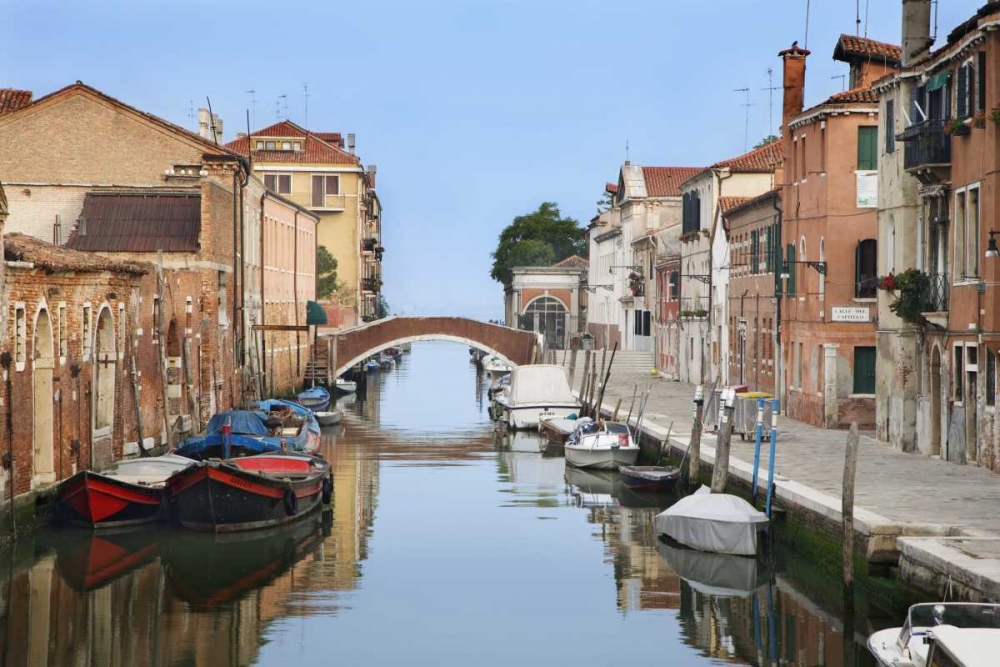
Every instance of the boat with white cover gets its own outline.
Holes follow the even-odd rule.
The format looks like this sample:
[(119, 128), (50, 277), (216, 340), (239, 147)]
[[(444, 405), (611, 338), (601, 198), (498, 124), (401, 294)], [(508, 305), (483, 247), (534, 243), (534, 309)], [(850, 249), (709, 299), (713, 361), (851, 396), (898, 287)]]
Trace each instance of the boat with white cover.
[(930, 639), (930, 644), (926, 663), (927, 667), (995, 667), (1000, 661), (1000, 629), (992, 628), (961, 628), (946, 625), (935, 629)]
[(498, 382), (500, 378), (512, 372), (512, 367), (496, 355), (493, 355), (485, 361), (483, 367), (489, 373), (492, 383)]
[(633, 440), (628, 426), (620, 423), (603, 421), (595, 422), (588, 418), (578, 419), (578, 426), (565, 442), (565, 455), (567, 463), (575, 467), (608, 470), (616, 470), (621, 466), (633, 466), (638, 458), (640, 448)]
[(499, 394), (494, 399), (501, 418), (513, 429), (535, 429), (542, 418), (566, 417), (579, 411), (580, 405), (570, 388), (564, 368), (557, 365), (535, 364), (520, 366), (512, 370), (509, 390)]
[(949, 603), (939, 602), (912, 605), (908, 611), (906, 621), (902, 627), (889, 628), (873, 633), (868, 640), (868, 649), (882, 667), (926, 667), (930, 644), (927, 640), (941, 627), (974, 628), (989, 628), (1000, 629), (1000, 605), (980, 603)]
[(695, 493), (682, 499), (655, 517), (655, 526), (657, 531), (690, 548), (708, 552), (752, 556), (757, 553), (757, 533), (768, 525), (768, 517), (741, 498), (732, 495), (710, 493), (708, 487), (702, 487)]
[(335, 384), (335, 388), (339, 393), (348, 394), (356, 392), (357, 388), (357, 382), (347, 380), (337, 377)]

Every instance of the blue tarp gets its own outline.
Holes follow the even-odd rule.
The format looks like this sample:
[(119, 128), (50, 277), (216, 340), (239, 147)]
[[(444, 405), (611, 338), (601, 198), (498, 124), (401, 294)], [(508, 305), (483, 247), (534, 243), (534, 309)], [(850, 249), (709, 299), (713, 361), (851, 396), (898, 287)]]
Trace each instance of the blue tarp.
[(231, 433), (255, 436), (267, 436), (268, 432), (264, 424), (267, 416), (264, 412), (258, 411), (234, 410), (213, 415), (206, 430), (207, 434), (219, 434), (228, 420), (231, 424)]

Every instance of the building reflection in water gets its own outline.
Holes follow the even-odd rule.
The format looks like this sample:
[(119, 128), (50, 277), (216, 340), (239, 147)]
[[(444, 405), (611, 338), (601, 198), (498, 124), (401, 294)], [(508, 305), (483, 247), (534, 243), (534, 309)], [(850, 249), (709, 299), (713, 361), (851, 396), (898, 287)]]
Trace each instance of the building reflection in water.
[(378, 458), (348, 451), (333, 433), (324, 433), (323, 454), (336, 462), (333, 508), (276, 530), (217, 536), (156, 528), (116, 534), (71, 530), (48, 531), (0, 555), (0, 654), (0, 664), (106, 666), (202, 664), (218, 667), (254, 663), (269, 623), (280, 617), (336, 613), (346, 604), (344, 597), (359, 585), (378, 494)]

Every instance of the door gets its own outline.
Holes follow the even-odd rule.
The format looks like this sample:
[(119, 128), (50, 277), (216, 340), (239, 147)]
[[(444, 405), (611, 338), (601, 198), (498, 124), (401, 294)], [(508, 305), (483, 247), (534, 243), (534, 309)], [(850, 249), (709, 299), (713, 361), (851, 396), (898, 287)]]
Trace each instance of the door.
[(854, 373), (853, 394), (875, 394), (876, 378), (875, 372), (876, 362), (876, 347), (855, 347), (854, 364)]
[(930, 450), (932, 455), (941, 455), (941, 427), (942, 403), (944, 399), (941, 386), (941, 356), (939, 348), (935, 347), (932, 355), (931, 372), (931, 392), (930, 399), (931, 417)]

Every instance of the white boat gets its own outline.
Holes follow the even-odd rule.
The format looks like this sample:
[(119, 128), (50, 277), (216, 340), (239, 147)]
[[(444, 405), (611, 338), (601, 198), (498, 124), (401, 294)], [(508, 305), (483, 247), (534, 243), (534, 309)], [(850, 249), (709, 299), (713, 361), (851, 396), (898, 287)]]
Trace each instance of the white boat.
[(410, 352), (412, 348), (412, 344), (410, 342), (400, 343), (399, 348), (404, 352)]
[(616, 470), (623, 465), (634, 465), (638, 457), (640, 448), (633, 440), (627, 425), (614, 422), (595, 422), (587, 417), (579, 420), (576, 428), (566, 441), (565, 448), (565, 456), (568, 464), (581, 468), (593, 468), (605, 470)]
[(767, 516), (739, 497), (727, 494), (710, 494), (707, 487), (703, 487), (695, 493), (682, 499), (655, 517), (655, 526), (657, 531), (690, 548), (708, 552), (752, 556), (757, 553), (757, 533), (768, 524)]
[(971, 628), (1000, 628), (1000, 604), (962, 603), (948, 603), (940, 602), (917, 604), (909, 608), (903, 627), (889, 628), (873, 633), (868, 640), (868, 648), (881, 667), (926, 667), (930, 636), (936, 634), (938, 629), (944, 627)]
[(339, 392), (346, 394), (354, 393), (357, 389), (357, 382), (346, 380), (342, 378), (337, 378), (335, 384), (335, 389)]
[(995, 667), (1000, 661), (1000, 629), (992, 628), (961, 628), (945, 625), (934, 630), (928, 652), (926, 664), (930, 667)]
[(497, 382), (502, 377), (512, 372), (512, 367), (497, 356), (493, 354), (484, 364), (484, 368), (489, 374), (493, 382)]
[(580, 404), (573, 395), (568, 383), (564, 368), (557, 365), (536, 364), (519, 366), (512, 371), (509, 390), (499, 394), (494, 398), (496, 409), (511, 429), (536, 429), (541, 418), (566, 417), (579, 412)]
[(338, 424), (342, 421), (343, 413), (341, 410), (335, 409), (331, 411), (325, 411), (313, 412), (320, 426), (333, 426)]

